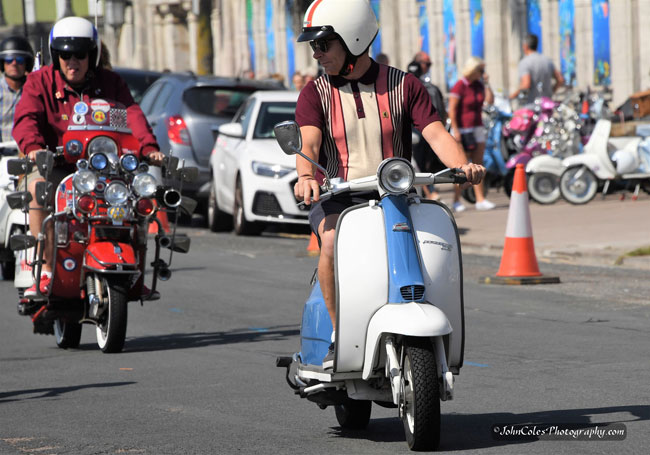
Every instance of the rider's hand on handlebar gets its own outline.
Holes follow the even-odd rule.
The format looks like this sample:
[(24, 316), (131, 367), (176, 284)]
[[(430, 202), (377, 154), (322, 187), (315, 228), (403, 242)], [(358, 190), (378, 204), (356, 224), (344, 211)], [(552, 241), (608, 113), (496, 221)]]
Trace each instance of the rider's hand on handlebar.
[(162, 152), (158, 151), (154, 151), (150, 153), (146, 156), (146, 157), (151, 165), (161, 165), (165, 156)]
[(471, 184), (477, 184), (481, 182), (485, 176), (486, 170), (482, 165), (471, 163), (462, 165), (458, 168), (466, 175), (467, 183), (463, 186), (468, 186)]
[(27, 156), (30, 161), (35, 162), (36, 160), (36, 156), (39, 152), (44, 151), (48, 151), (44, 149), (36, 149), (38, 150), (33, 150), (28, 153)]
[(307, 175), (303, 176), (300, 176), (297, 182), (294, 187), (294, 192), (296, 199), (303, 200), (306, 205), (310, 205), (312, 201), (318, 201), (320, 194), (320, 187), (317, 181), (312, 176)]

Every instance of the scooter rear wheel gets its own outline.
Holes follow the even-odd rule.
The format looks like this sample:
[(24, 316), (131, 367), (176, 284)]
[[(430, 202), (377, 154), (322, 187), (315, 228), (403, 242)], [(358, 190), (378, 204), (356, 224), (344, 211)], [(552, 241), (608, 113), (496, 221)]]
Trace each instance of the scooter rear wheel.
[(343, 429), (365, 429), (369, 423), (371, 412), (372, 402), (367, 400), (354, 400), (348, 398), (343, 404), (335, 406), (335, 411), (338, 423)]
[(82, 324), (59, 318), (54, 321), (54, 333), (56, 341), (58, 347), (64, 349), (79, 347), (82, 330)]
[(404, 360), (402, 380), (403, 407), (401, 412), (407, 444), (411, 450), (434, 450), (438, 447), (440, 440), (440, 397), (435, 354), (431, 345), (423, 346), (407, 346)]

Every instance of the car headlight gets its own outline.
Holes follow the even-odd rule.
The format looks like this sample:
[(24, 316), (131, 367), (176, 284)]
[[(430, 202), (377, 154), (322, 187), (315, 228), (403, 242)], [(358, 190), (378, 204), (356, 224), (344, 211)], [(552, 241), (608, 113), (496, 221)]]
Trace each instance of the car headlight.
[(127, 153), (120, 158), (120, 162), (122, 169), (128, 172), (132, 172), (137, 169), (139, 163), (138, 159), (135, 155), (131, 153)]
[(130, 193), (127, 187), (124, 183), (115, 181), (109, 184), (106, 188), (104, 192), (104, 197), (107, 202), (111, 205), (120, 205), (125, 204), (128, 199)]
[(154, 176), (148, 173), (140, 173), (135, 176), (131, 184), (132, 188), (137, 195), (141, 197), (149, 197), (153, 195), (156, 191), (157, 187), (157, 182)]
[(96, 174), (90, 170), (80, 169), (73, 176), (73, 184), (76, 190), (81, 193), (88, 193), (94, 190), (96, 186), (98, 180)]
[(278, 164), (272, 164), (255, 161), (253, 161), (252, 166), (253, 172), (258, 175), (267, 177), (276, 178), (280, 178), (286, 175), (295, 169), (295, 168), (283, 166)]
[(111, 163), (117, 163), (118, 149), (116, 142), (112, 139), (106, 136), (98, 136), (89, 142), (88, 147), (88, 153), (91, 158), (91, 165), (94, 167), (92, 160), (93, 155), (99, 153), (104, 154), (107, 161)]
[(383, 161), (380, 165), (377, 172), (378, 181), (381, 188), (386, 192), (390, 194), (400, 194), (408, 192), (411, 188), (413, 184), (415, 175), (414, 169), (408, 161), (402, 158), (390, 158)]

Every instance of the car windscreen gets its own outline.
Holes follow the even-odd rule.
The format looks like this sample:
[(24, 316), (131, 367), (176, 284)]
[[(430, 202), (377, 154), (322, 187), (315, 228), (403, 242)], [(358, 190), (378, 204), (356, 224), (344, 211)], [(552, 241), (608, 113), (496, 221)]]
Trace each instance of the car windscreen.
[(161, 75), (153, 73), (121, 72), (117, 71), (125, 81), (136, 103), (140, 103), (144, 93)]
[(209, 87), (194, 87), (189, 89), (184, 92), (183, 97), (184, 104), (194, 111), (203, 115), (232, 118), (242, 104), (250, 95), (256, 89), (236, 88), (225, 88)]
[(253, 138), (270, 138), (274, 137), (273, 127), (278, 123), (288, 120), (295, 120), (295, 116), (296, 102), (263, 102), (260, 107), (259, 113), (253, 134)]

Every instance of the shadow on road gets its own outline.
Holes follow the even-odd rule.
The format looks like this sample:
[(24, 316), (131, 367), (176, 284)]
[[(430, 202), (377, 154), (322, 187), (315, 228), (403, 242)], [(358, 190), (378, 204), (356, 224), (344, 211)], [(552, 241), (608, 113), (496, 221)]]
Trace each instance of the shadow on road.
[(236, 329), (232, 331), (220, 332), (180, 333), (147, 337), (132, 338), (127, 341), (124, 353), (155, 351), (196, 348), (217, 345), (241, 343), (274, 341), (285, 339), (299, 335), (300, 331), (294, 324), (293, 326), (282, 326), (263, 328)]
[[(522, 440), (495, 440), (492, 435), (492, 429), (493, 425), (514, 424), (542, 425), (553, 424), (577, 424), (587, 429), (598, 425), (602, 426), (611, 424), (650, 420), (650, 406), (643, 405), (544, 411), (518, 414), (512, 413), (468, 414), (442, 414), (441, 441), (439, 451), (455, 451), (472, 450), (516, 444), (527, 444), (542, 441), (542, 439)], [(362, 439), (377, 442), (396, 442), (405, 440), (402, 422), (396, 417), (392, 418), (372, 419), (366, 430), (346, 430), (339, 427), (332, 427), (329, 434), (345, 438)], [(608, 420), (596, 422), (592, 420), (592, 416), (605, 416), (609, 414), (619, 414)], [(630, 418), (622, 418), (620, 414), (628, 414)]]
[[(104, 383), (88, 384), (75, 386), (34, 389), (21, 390), (5, 392), (0, 392), (0, 404), (16, 401), (39, 399), (57, 397), (61, 395), (85, 389), (100, 388), (118, 387), (135, 384), (136, 382), (131, 381), (129, 382), (120, 382)], [(18, 397), (20, 396), (25, 396), (21, 398), (6, 399), (12, 397)]]

